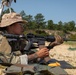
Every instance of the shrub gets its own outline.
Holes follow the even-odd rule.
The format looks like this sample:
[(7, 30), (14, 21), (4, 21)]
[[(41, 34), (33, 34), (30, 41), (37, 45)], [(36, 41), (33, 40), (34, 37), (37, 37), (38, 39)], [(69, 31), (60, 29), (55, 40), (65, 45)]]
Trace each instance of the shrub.
[(72, 39), (76, 40), (76, 34), (72, 34), (68, 37), (71, 39)]
[(50, 34), (48, 34), (43, 30), (37, 30), (35, 31), (37, 35), (46, 36)]

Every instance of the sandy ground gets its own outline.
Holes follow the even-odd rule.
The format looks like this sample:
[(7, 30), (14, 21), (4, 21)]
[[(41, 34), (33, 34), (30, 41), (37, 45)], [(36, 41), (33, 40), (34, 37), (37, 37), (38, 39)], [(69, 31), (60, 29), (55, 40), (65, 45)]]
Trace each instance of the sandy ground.
[[(69, 48), (73, 46), (69, 45), (62, 44), (57, 46), (56, 46), (52, 49), (49, 51), (50, 55), (50, 56), (52, 59), (63, 60), (76, 67), (76, 50), (69, 50)], [(64, 69), (68, 74), (69, 75), (76, 75), (76, 69)], [(75, 48), (76, 48), (76, 47), (75, 46)]]

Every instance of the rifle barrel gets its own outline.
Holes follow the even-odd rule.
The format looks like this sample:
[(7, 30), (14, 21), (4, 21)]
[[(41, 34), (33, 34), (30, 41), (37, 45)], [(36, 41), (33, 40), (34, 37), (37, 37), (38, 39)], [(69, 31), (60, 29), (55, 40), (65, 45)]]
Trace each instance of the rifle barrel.
[(63, 41), (75, 41), (76, 43), (76, 40), (75, 39), (71, 39), (63, 38)]

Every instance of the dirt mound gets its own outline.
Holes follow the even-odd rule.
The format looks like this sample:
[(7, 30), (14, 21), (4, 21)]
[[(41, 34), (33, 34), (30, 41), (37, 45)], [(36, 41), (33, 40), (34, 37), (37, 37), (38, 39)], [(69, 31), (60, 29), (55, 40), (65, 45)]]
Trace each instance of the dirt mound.
[[(76, 50), (69, 50), (69, 48), (73, 46), (69, 45), (62, 44), (58, 46), (56, 46), (52, 49), (49, 51), (50, 56), (52, 59), (56, 59), (60, 61), (63, 60), (76, 67)], [(66, 69), (64, 70), (68, 72), (68, 74), (72, 75), (76, 75), (76, 69)]]

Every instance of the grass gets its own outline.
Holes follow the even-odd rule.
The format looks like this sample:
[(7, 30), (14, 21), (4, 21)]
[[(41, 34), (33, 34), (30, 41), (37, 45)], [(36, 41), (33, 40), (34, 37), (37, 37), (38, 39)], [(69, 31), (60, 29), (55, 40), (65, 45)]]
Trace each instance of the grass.
[(64, 42), (64, 44), (69, 45), (76, 47), (76, 42), (74, 41), (66, 41), (68, 42)]

